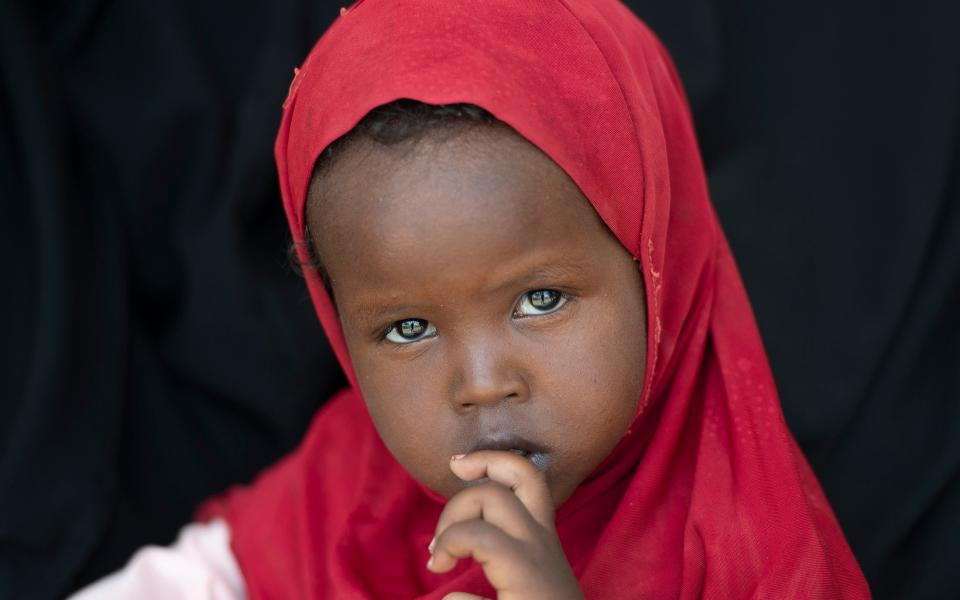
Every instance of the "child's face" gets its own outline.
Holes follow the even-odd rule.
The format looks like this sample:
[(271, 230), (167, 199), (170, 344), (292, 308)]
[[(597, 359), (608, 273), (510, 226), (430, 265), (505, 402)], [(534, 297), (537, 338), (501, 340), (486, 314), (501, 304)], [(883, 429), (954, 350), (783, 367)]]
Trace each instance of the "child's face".
[(449, 469), (450, 456), (483, 448), (522, 451), (545, 473), (555, 503), (562, 503), (619, 442), (633, 418), (641, 391), (645, 361), (645, 310), (639, 266), (608, 231), (570, 178), (539, 150), (503, 126), (493, 131), (467, 132), (445, 141), (427, 136), (420, 144), (386, 148), (363, 142), (347, 147), (323, 179), (322, 195), (309, 201), (308, 221), (320, 259), (330, 276), (348, 348), (365, 401), (382, 439), (402, 465), (423, 484), (448, 498), (466, 486)]

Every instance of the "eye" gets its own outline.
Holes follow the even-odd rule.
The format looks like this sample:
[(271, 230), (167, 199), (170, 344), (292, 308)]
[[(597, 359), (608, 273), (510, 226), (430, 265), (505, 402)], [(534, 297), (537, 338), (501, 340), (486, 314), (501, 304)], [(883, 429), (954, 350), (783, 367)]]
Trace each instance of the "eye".
[(396, 322), (387, 330), (384, 339), (397, 344), (407, 344), (436, 336), (436, 327), (428, 321), (421, 319), (405, 319)]
[(532, 316), (548, 314), (558, 309), (566, 303), (567, 299), (566, 295), (556, 290), (546, 289), (540, 289), (528, 292), (520, 298), (514, 310), (514, 317), (518, 318)]

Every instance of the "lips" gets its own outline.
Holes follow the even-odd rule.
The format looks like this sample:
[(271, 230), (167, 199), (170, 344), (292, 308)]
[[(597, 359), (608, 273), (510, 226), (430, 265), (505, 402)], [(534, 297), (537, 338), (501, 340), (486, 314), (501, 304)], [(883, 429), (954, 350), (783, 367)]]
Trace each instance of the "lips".
[(541, 471), (545, 470), (549, 462), (549, 452), (543, 447), (517, 434), (506, 432), (497, 433), (483, 436), (470, 448), (469, 452), (474, 452), (486, 450), (506, 451), (528, 459)]

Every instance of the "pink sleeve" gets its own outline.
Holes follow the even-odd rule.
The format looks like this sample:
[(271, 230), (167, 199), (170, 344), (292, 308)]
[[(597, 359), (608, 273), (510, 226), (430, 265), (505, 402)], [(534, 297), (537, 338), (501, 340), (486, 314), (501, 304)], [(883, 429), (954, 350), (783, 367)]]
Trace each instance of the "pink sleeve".
[(108, 600), (134, 598), (149, 600), (244, 600), (246, 596), (242, 575), (230, 549), (230, 530), (224, 521), (216, 519), (206, 523), (194, 523), (185, 527), (174, 544), (168, 547), (147, 546), (139, 550), (124, 568), (90, 585), (71, 596), (69, 600)]

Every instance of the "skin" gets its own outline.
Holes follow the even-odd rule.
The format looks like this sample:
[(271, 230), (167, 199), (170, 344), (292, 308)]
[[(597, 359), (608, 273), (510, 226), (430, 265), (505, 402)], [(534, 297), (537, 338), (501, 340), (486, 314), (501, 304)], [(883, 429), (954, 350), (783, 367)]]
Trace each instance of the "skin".
[[(637, 263), (615, 239), (565, 172), (535, 147), (503, 125), (471, 128), (454, 136), (429, 134), (418, 140), (388, 147), (361, 140), (348, 145), (311, 189), (306, 215), (317, 253), (330, 278), (348, 348), (365, 401), (378, 432), (398, 461), (423, 485), (450, 499), (438, 522), (429, 569), (446, 573), (464, 556), (477, 559), (500, 598), (577, 598), (581, 596), (554, 529), (554, 511), (615, 447), (632, 421), (641, 392), (646, 341), (642, 280)], [(424, 337), (405, 344), (398, 323), (416, 319)], [(551, 303), (534, 306), (531, 292), (552, 290)], [(524, 456), (508, 451), (512, 447), (537, 453)]]

